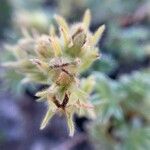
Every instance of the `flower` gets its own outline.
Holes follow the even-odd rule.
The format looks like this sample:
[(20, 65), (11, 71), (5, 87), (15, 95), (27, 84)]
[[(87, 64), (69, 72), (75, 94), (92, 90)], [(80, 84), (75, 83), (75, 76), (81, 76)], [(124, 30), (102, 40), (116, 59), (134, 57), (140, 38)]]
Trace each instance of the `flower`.
[(15, 55), (17, 61), (9, 63), (5, 63), (5, 66), (12, 68), (14, 68), (22, 73), (25, 77), (22, 82), (29, 82), (29, 81), (46, 84), (50, 87), (42, 91), (36, 93), (36, 96), (39, 97), (38, 101), (45, 101), (48, 106), (48, 110), (43, 120), (41, 125), (41, 129), (45, 128), (49, 121), (55, 113), (60, 113), (65, 115), (68, 125), (71, 137), (74, 133), (73, 113), (77, 113), (82, 115), (87, 114), (90, 116), (94, 116), (94, 109), (92, 105), (89, 101), (89, 96), (92, 91), (94, 85), (94, 81), (93, 77), (86, 78), (80, 82), (79, 75), (88, 68), (95, 60), (99, 58), (99, 50), (96, 45), (101, 37), (105, 27), (104, 25), (100, 26), (96, 32), (92, 33), (89, 29), (90, 24), (91, 20), (91, 15), (90, 10), (86, 10), (86, 11), (81, 22), (74, 24), (69, 26), (65, 19), (61, 16), (55, 15), (55, 19), (58, 25), (59, 35), (57, 35), (55, 27), (51, 24), (49, 35), (40, 35), (36, 33), (38, 32), (33, 32), (33, 36), (31, 36), (25, 32), (23, 39), (19, 40), (18, 44), (11, 47), (10, 51)]

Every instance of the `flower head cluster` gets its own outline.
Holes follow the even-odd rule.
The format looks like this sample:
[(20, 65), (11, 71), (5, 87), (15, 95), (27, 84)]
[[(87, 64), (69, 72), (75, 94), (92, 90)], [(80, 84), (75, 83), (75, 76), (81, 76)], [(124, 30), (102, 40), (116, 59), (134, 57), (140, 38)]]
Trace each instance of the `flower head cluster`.
[(46, 126), (48, 122), (53, 116), (56, 113), (64, 114), (66, 118), (71, 136), (75, 133), (74, 132), (73, 114), (76, 113), (83, 115), (85, 113), (90, 115), (91, 117), (94, 116), (93, 107), (88, 100), (89, 95), (92, 91), (92, 87), (94, 86), (94, 81), (93, 77), (89, 77), (80, 81), (79, 78), (80, 73), (86, 70), (95, 60), (99, 58), (99, 49), (95, 46), (102, 35), (102, 34), (106, 26), (100, 26), (96, 32), (92, 34), (89, 30), (89, 27), (91, 19), (91, 15), (89, 9), (84, 14), (82, 22), (77, 23), (69, 26), (65, 20), (65, 19), (60, 16), (56, 15), (55, 19), (58, 24), (58, 31), (53, 26), (50, 27), (50, 31), (49, 35), (40, 35), (34, 31), (33, 36), (29, 35), (26, 31), (23, 32), (25, 36), (14, 46), (9, 47), (10, 51), (15, 55), (16, 61), (14, 62), (6, 63), (5, 66), (9, 66), (23, 74), (25, 77), (22, 82), (35, 82), (45, 84), (49, 86), (48, 88), (36, 93), (36, 96), (39, 97), (38, 101), (45, 101), (48, 105), (48, 109), (43, 121), (42, 120), (41, 129), (42, 129)]

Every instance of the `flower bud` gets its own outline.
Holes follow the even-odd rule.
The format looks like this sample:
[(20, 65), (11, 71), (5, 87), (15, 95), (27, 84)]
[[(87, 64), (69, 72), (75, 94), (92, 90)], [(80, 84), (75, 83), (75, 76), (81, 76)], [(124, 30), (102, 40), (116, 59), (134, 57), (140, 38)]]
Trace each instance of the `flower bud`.
[(61, 72), (58, 77), (56, 81), (56, 84), (62, 86), (66, 87), (67, 86), (71, 84), (73, 79), (73, 76), (66, 70), (65, 70)]
[(36, 51), (37, 55), (40, 57), (44, 58), (48, 58), (52, 56), (53, 54), (52, 49), (50, 45), (51, 44), (49, 40), (49, 36), (44, 35), (42, 36), (37, 40)]
[(74, 47), (79, 48), (80, 48), (85, 44), (86, 40), (86, 35), (83, 29), (82, 28), (78, 28), (78, 29), (74, 34), (72, 37), (72, 39)]

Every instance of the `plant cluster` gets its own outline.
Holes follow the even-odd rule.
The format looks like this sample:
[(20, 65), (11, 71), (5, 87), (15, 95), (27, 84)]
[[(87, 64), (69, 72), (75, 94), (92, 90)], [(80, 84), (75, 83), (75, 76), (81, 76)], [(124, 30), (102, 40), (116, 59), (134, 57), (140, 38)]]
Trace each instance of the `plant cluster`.
[(150, 120), (149, 116), (150, 112), (149, 108), (150, 104), (149, 105), (150, 93), (149, 95), (150, 87), (150, 82), (149, 75), (148, 71), (135, 72), (130, 75), (124, 75), (117, 81), (112, 80), (101, 74), (96, 75), (97, 77), (96, 92), (93, 96), (93, 100), (96, 108), (96, 113), (99, 119), (90, 127), (90, 133), (95, 141), (96, 148), (99, 149), (100, 147), (104, 149), (121, 149), (130, 150), (135, 149), (139, 150), (143, 149), (147, 150), (149, 148), (150, 132), (150, 128), (149, 126)]
[(89, 10), (87, 10), (84, 15), (82, 21), (69, 26), (65, 19), (63, 17), (56, 15), (55, 18), (58, 25), (59, 33), (52, 24), (51, 26), (49, 35), (41, 35), (34, 31), (32, 36), (25, 30), (23, 30), (24, 36), (22, 39), (20, 39), (16, 45), (7, 45), (7, 49), (15, 56), (14, 61), (5, 63), (2, 65), (14, 70), (23, 75), (22, 83), (30, 82), (34, 82), (46, 85), (49, 87), (45, 89), (36, 93), (36, 96), (39, 97), (38, 101), (44, 101), (48, 104), (48, 109), (46, 114), (43, 120), (40, 128), (43, 129), (47, 125), (49, 120), (57, 113), (64, 114), (67, 120), (68, 125), (71, 137), (74, 133), (73, 113), (82, 114), (87, 114), (92, 117), (94, 117), (94, 112), (93, 107), (89, 100), (89, 95), (92, 91), (94, 83), (93, 77), (89, 77), (80, 81), (79, 76), (82, 72), (89, 68), (92, 63), (97, 59), (99, 59), (100, 56), (98, 47), (96, 46), (105, 28), (104, 25), (99, 27), (94, 33), (90, 32), (89, 27), (91, 19), (91, 15)]
[[(40, 128), (43, 129), (47, 125), (49, 120), (56, 114), (65, 115), (68, 124), (70, 137), (74, 134), (74, 122), (73, 117), (74, 113), (91, 118), (97, 118), (88, 126), (88, 131), (96, 149), (135, 150), (148, 150), (150, 146), (150, 116), (150, 105), (149, 101), (150, 97), (150, 71), (137, 71), (127, 75), (120, 76), (118, 69), (125, 71), (133, 65), (137, 66), (145, 61), (150, 53), (149, 38), (149, 20), (150, 16), (146, 9), (142, 11), (145, 6), (149, 7), (148, 0), (141, 1), (137, 0), (133, 1), (129, 0), (124, 1), (120, 0), (112, 0), (108, 1), (104, 0), (84, 0), (82, 1), (78, 0), (72, 1), (64, 0), (56, 4), (57, 9), (52, 9), (50, 14), (56, 13), (52, 11), (58, 10), (69, 20), (75, 20), (82, 13), (86, 7), (91, 7), (94, 17), (91, 28), (90, 27), (91, 15), (89, 10), (86, 11), (81, 22), (69, 25), (63, 17), (56, 15), (53, 23), (53, 19), (49, 22), (58, 25), (58, 30), (51, 23), (49, 33), (47, 32), (49, 26), (48, 17), (41, 9), (38, 2), (31, 1), (27, 3), (15, 1), (13, 1), (14, 11), (14, 17), (13, 21), (15, 28), (24, 27), (22, 30), (23, 36), (15, 45), (6, 45), (7, 52), (6, 59), (8, 62), (3, 64), (7, 71), (0, 75), (10, 83), (4, 83), (6, 88), (7, 85), (11, 86), (13, 90), (19, 89), (18, 93), (21, 93), (20, 83), (25, 84), (31, 89), (31, 82), (44, 85), (44, 89), (36, 93), (37, 101), (46, 103), (47, 107), (47, 112), (43, 120)], [(101, 60), (99, 61), (100, 54), (99, 53), (98, 42), (106, 26), (100, 26), (96, 32), (92, 33), (98, 25), (104, 22), (107, 24), (107, 28), (106, 35), (103, 48)], [(118, 77), (119, 79), (113, 80), (106, 76), (107, 73), (111, 76), (115, 72), (114, 78)], [(80, 77), (89, 75), (95, 71), (103, 72), (106, 74), (98, 73), (94, 73), (85, 79)]]

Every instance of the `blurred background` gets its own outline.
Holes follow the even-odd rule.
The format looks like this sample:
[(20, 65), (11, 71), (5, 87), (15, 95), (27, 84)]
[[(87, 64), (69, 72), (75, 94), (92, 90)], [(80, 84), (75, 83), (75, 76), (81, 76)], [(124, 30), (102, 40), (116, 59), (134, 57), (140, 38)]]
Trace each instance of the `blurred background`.
[[(14, 70), (6, 70), (0, 66), (0, 150), (89, 150), (110, 150), (108, 149), (121, 150), (150, 150), (150, 125), (149, 127), (150, 113), (150, 41), (150, 0), (0, 0), (0, 62), (6, 61), (11, 58), (10, 54), (5, 50), (5, 43), (15, 44), (21, 36), (21, 29), (26, 28), (30, 31), (34, 29), (41, 33), (48, 33), (50, 24), (54, 22), (53, 15), (58, 14), (62, 15), (70, 23), (80, 21), (86, 9), (90, 8), (92, 15), (92, 22), (90, 28), (91, 31), (95, 31), (101, 24), (106, 24), (106, 30), (102, 39), (99, 44), (102, 56), (100, 61), (96, 61), (87, 72), (82, 75), (85, 76), (95, 73), (98, 81), (96, 85), (95, 92), (90, 96), (94, 104), (107, 98), (107, 106), (100, 106), (97, 111), (99, 118), (106, 118), (105, 124), (99, 121), (95, 122), (86, 117), (80, 117), (76, 115), (74, 117), (76, 128), (76, 132), (73, 138), (69, 137), (64, 117), (57, 116), (52, 119), (47, 128), (42, 131), (39, 130), (40, 123), (46, 111), (46, 107), (44, 103), (37, 103), (35, 95), (36, 91), (42, 88), (41, 85), (27, 84), (29, 85), (21, 85), (19, 80), (23, 77), (17, 74)], [(131, 131), (136, 131), (132, 134), (130, 135)], [(105, 114), (103, 116), (98, 114)]]

